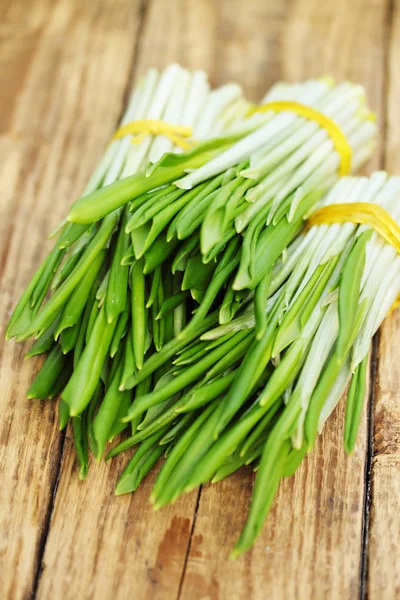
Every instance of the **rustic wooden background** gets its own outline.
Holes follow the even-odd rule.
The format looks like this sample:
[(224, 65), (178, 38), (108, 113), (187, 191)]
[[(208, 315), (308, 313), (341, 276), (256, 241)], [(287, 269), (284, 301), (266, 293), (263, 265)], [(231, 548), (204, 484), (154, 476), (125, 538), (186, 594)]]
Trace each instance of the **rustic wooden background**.
[[(293, 479), (285, 481), (260, 539), (245, 556), (233, 563), (226, 558), (244, 522), (253, 483), (252, 475), (243, 471), (216, 486), (207, 486), (181, 499), (177, 504), (154, 514), (147, 501), (152, 477), (132, 496), (115, 497), (112, 490), (123, 461), (91, 468), (87, 481), (79, 483), (70, 433), (59, 434), (54, 404), (25, 400), (25, 392), (39, 362), (22, 360), (26, 348), (13, 342), (1, 347), (0, 444), (0, 598), (5, 599), (163, 599), (309, 599), (400, 598), (400, 365), (397, 342), (400, 330), (400, 310), (388, 317), (374, 344), (371, 363), (372, 383), (355, 454), (347, 459), (342, 448), (343, 409), (339, 406), (313, 452)], [(47, 247), (42, 240), (78, 196), (118, 122), (133, 81), (150, 66), (162, 67), (172, 60), (191, 68), (207, 68), (214, 84), (236, 79), (254, 101), (277, 79), (297, 80), (326, 73), (364, 83), (380, 124), (379, 148), (367, 171), (382, 167), (400, 174), (400, 0), (96, 0), (0, 0), (1, 82), (0, 125), (1, 135), (0, 218), (1, 318), (3, 324)]]

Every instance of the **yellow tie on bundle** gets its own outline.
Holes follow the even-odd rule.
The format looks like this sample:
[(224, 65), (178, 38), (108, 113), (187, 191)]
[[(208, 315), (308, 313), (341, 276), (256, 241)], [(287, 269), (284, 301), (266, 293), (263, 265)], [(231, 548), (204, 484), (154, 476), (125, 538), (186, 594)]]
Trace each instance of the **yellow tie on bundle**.
[(184, 150), (190, 149), (192, 145), (188, 140), (192, 135), (192, 128), (186, 126), (170, 124), (161, 120), (142, 119), (142, 120), (133, 121), (121, 126), (114, 134), (112, 140), (119, 139), (128, 135), (133, 135), (132, 143), (139, 143), (148, 135), (161, 135), (168, 138), (174, 145)]
[[(332, 140), (335, 148), (340, 157), (339, 175), (344, 176), (349, 174), (351, 170), (352, 149), (345, 136), (338, 125), (324, 114), (308, 106), (297, 102), (287, 101), (270, 102), (260, 106), (253, 106), (249, 111), (249, 115), (259, 112), (269, 112), (267, 111), (280, 112), (289, 111), (313, 121), (325, 129)], [(134, 136), (131, 141), (134, 143), (139, 143), (148, 135), (161, 135), (166, 137), (175, 145), (184, 150), (188, 150), (192, 147), (192, 143), (187, 139), (192, 137), (192, 128), (180, 125), (174, 125), (161, 120), (142, 119), (144, 120), (133, 121), (121, 126), (115, 133), (112, 140), (119, 139), (128, 135)]]
[[(349, 222), (366, 225), (373, 229), (400, 254), (400, 227), (398, 224), (384, 208), (376, 204), (359, 202), (353, 203), (344, 203), (329, 205), (316, 210), (306, 222), (306, 230), (315, 225)], [(400, 294), (390, 309), (389, 315), (400, 303)]]
[(249, 111), (249, 116), (256, 113), (272, 111), (275, 112), (283, 112), (285, 111), (292, 112), (315, 122), (323, 128), (331, 139), (340, 157), (339, 175), (342, 176), (348, 175), (351, 171), (352, 149), (346, 137), (340, 128), (335, 122), (325, 115), (309, 106), (293, 101), (277, 101), (258, 106), (253, 106)]
[[(339, 175), (344, 176), (349, 174), (351, 170), (352, 149), (345, 136), (338, 125), (327, 116), (309, 106), (297, 102), (287, 101), (278, 101), (269, 103), (259, 106), (253, 106), (249, 111), (249, 115), (260, 112), (269, 112), (267, 111), (280, 112), (289, 111), (313, 121), (325, 129), (332, 140), (335, 148), (340, 157)], [(187, 140), (192, 137), (192, 128), (180, 125), (174, 125), (161, 120), (142, 119), (142, 120), (133, 121), (121, 126), (115, 133), (112, 140), (119, 139), (127, 135), (135, 136), (130, 140), (134, 143), (139, 143), (148, 135), (161, 135), (166, 137), (175, 145), (184, 150), (188, 150), (192, 147), (192, 143)]]

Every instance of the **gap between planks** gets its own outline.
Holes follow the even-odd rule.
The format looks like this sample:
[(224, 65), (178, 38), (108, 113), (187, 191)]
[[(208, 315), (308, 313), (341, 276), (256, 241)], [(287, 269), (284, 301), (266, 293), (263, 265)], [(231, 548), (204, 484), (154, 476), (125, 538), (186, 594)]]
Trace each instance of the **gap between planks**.
[(197, 516), (200, 504), (201, 497), (203, 486), (200, 486), (198, 492), (193, 516), (192, 523), (189, 535), (187, 547), (185, 556), (183, 564), (182, 572), (179, 584), (177, 596), (177, 600), (181, 600), (181, 596), (183, 591), (183, 587), (185, 579), (186, 571), (190, 555), (192, 540), (194, 534), (196, 523)]
[[(359, 600), (364, 600), (368, 598), (368, 588), (369, 546), (371, 512), (372, 502), (372, 484), (374, 449), (374, 407), (376, 396), (376, 387), (375, 383), (379, 368), (379, 362), (380, 330), (377, 331), (372, 343), (370, 369), (370, 387), (368, 395), (367, 416), (367, 434), (364, 488), (363, 515), (361, 544), (360, 569)], [(395, 0), (388, 0), (385, 24), (386, 32), (386, 43), (384, 48), (383, 81), (382, 98), (388, 98), (390, 71), (390, 45), (393, 34), (393, 18), (395, 7)], [(385, 168), (387, 159), (388, 106), (388, 102), (384, 100), (382, 119), (382, 148), (379, 167)]]
[[(57, 471), (54, 480), (54, 484), (49, 491), (51, 497), (44, 524), (42, 533), (40, 539), (37, 560), (37, 565), (32, 590), (30, 596), (32, 600), (36, 599), (43, 568), (43, 561), (53, 513), (60, 479), (63, 459), (65, 449), (66, 429), (61, 434), (61, 441), (59, 455), (57, 461)], [(119, 122), (127, 105), (132, 87), (132, 83), (136, 72), (146, 20), (146, 17), (151, 0), (141, 0), (139, 12), (139, 20), (136, 38), (133, 48), (130, 68), (128, 72), (126, 84), (122, 102), (120, 115), (117, 122)], [(190, 542), (194, 527), (192, 526), (191, 533), (188, 542), (188, 547), (182, 574), (181, 583), (183, 582), (186, 563), (190, 549)], [(199, 493), (194, 513), (193, 522), (194, 523), (200, 495)]]
[(379, 361), (379, 330), (372, 341), (369, 375), (369, 387), (367, 401), (367, 426), (366, 453), (364, 477), (364, 488), (363, 511), (360, 560), (360, 565), (359, 600), (363, 600), (366, 598), (368, 567), (368, 549), (370, 518), (371, 502), (371, 490), (372, 462), (374, 450), (373, 441), (373, 412), (375, 396), (375, 382)]
[(51, 520), (54, 509), (57, 492), (61, 474), (62, 461), (64, 452), (66, 435), (66, 428), (60, 433), (61, 441), (59, 455), (57, 461), (57, 469), (52, 488), (50, 491), (51, 501), (48, 506), (41, 536), (39, 542), (37, 558), (37, 566), (33, 582), (31, 597), (32, 599), (36, 598), (38, 588), (43, 568), (43, 559), (50, 527)]

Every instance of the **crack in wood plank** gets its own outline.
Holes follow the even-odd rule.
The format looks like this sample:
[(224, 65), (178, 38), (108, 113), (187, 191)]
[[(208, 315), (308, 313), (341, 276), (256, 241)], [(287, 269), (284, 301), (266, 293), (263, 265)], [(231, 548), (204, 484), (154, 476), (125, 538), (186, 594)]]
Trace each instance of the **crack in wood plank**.
[(198, 490), (197, 495), (196, 503), (194, 509), (193, 517), (191, 526), (190, 533), (188, 540), (187, 548), (183, 564), (182, 573), (179, 584), (178, 592), (176, 600), (180, 600), (181, 598), (182, 590), (186, 571), (187, 565), (189, 559), (192, 542), (193, 537), (195, 528), (197, 515), (200, 503), (201, 495), (203, 487), (201, 485)]
[(37, 553), (36, 562), (36, 571), (30, 596), (34, 600), (36, 597), (42, 570), (42, 562), (45, 550), (46, 544), (51, 522), (51, 518), (53, 513), (58, 486), (60, 480), (62, 461), (65, 444), (66, 431), (64, 430), (60, 435), (61, 439), (61, 443), (57, 466), (56, 474), (54, 482), (49, 491), (49, 495), (51, 498), (44, 521), (43, 530), (40, 537)]
[(375, 382), (378, 368), (379, 336), (379, 331), (374, 338), (372, 343), (370, 363), (369, 383), (370, 381), (367, 403), (367, 436), (364, 481), (364, 493), (361, 546), (360, 563), (360, 573), (359, 600), (366, 598), (368, 570), (368, 548), (371, 502), (372, 498), (371, 493), (371, 483), (372, 463), (374, 450), (373, 435), (373, 412), (375, 393)]

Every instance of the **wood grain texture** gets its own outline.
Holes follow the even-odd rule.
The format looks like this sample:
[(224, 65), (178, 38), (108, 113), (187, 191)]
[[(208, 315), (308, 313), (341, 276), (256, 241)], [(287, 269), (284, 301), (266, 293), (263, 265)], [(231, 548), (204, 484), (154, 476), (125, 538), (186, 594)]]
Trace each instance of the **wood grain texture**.
[(365, 437), (363, 433), (352, 458), (344, 456), (342, 441), (343, 409), (341, 405), (328, 422), (323, 436), (319, 439), (315, 450), (304, 462), (295, 477), (283, 480), (275, 502), (261, 535), (250, 551), (235, 561), (229, 561), (228, 556), (239, 535), (245, 520), (251, 498), (253, 475), (243, 470), (219, 484), (207, 486), (202, 490), (181, 597), (185, 599), (264, 598), (280, 600), (284, 598), (357, 598), (359, 586), (359, 564), (361, 544), (361, 526), (363, 499), (363, 480), (365, 453)]
[[(400, 313), (398, 309), (385, 320), (378, 337), (378, 350), (377, 375), (373, 416), (373, 449), (370, 527), (368, 557), (368, 590), (370, 598), (381, 598), (385, 600), (394, 600), (400, 597), (400, 512), (398, 506), (400, 495), (400, 371), (398, 343), (400, 327)], [(385, 158), (385, 168), (391, 172), (399, 174), (400, 138), (400, 116), (398, 106), (400, 91), (400, 75), (398, 67), (400, 58), (400, 3), (396, 0), (392, 6), (392, 11), (389, 16), (388, 55), (387, 108)]]
[(153, 511), (148, 499), (155, 476), (154, 472), (145, 480), (135, 494), (116, 497), (114, 491), (117, 475), (126, 463), (126, 455), (107, 464), (91, 465), (87, 479), (83, 482), (78, 480), (72, 439), (67, 439), (59, 485), (43, 562), (43, 569), (38, 590), (38, 598), (94, 598), (99, 599), (136, 597), (147, 600), (173, 598), (177, 595), (190, 534), (197, 493), (189, 495), (165, 510), (158, 512)]
[[(0, 233), (1, 319), (4, 324), (23, 288), (47, 250), (42, 241), (82, 189), (117, 122), (132, 80), (151, 66), (161, 68), (174, 60), (190, 68), (206, 68), (214, 85), (237, 79), (252, 100), (259, 99), (278, 78), (293, 81), (328, 73), (340, 79), (350, 78), (366, 86), (371, 107), (377, 111), (381, 132), (376, 156), (365, 172), (384, 166), (399, 173), (400, 123), (397, 100), (400, 93), (400, 8), (397, 0), (391, 22), (391, 0), (274, 0), (93, 0), (85, 2), (78, 0), (0, 0), (1, 41), (0, 74), (5, 81), (0, 110), (0, 149), (3, 169), (0, 178)], [(257, 544), (234, 564), (226, 559), (243, 525), (252, 489), (253, 475), (245, 470), (221, 483), (183, 497), (178, 503), (154, 514), (147, 501), (154, 473), (133, 496), (115, 498), (113, 489), (126, 457), (108, 464), (92, 465), (86, 482), (79, 481), (69, 432), (64, 442), (58, 431), (53, 404), (25, 401), (25, 392), (39, 363), (22, 361), (25, 348), (12, 342), (1, 348), (1, 386), (0, 465), (2, 482), (0, 520), (0, 597), (13, 600), (33, 595), (43, 599), (180, 599), (355, 598), (360, 594), (360, 562), (363, 543), (364, 484), (368, 441), (365, 411), (355, 454), (347, 459), (342, 446), (343, 405), (335, 411), (315, 449), (295, 475), (281, 485), (275, 505)], [(386, 323), (380, 336), (375, 412), (373, 479), (367, 589), (370, 599), (399, 597), (399, 511), (392, 509), (399, 494), (399, 370), (395, 358), (400, 316), (397, 312)]]
[(231, 81), (238, 81), (250, 99), (258, 100), (281, 75), (280, 62), (281, 58), (278, 51), (279, 35), (286, 20), (290, 4), (289, 0), (281, 0), (277, 2), (254, 0), (246, 2), (239, 0), (223, 0), (216, 2), (208, 0), (151, 0), (148, 4), (141, 50), (138, 60), (138, 69), (141, 74), (152, 64), (165, 65), (176, 60), (188, 68), (202, 68), (207, 71), (212, 85), (219, 85)]
[[(79, 194), (110, 136), (121, 109), (132, 60), (139, 3), (114, 2), (107, 6), (103, 3), (37, 0), (28, 4), (23, 0), (3, 5), (1, 33), (2, 49), (0, 66), (4, 92), (0, 113), (2, 169), (0, 179), (1, 217), (0, 221), (1, 321), (3, 327), (30, 277), (50, 247), (42, 241), (65, 213), (72, 199)], [(11, 342), (1, 347), (0, 444), (1, 485), (0, 500), (0, 597), (12, 599), (28, 598), (34, 588), (52, 503), (52, 495), (58, 476), (63, 437), (59, 433), (54, 404), (26, 400), (25, 395), (39, 362), (22, 360), (27, 347)]]
[(378, 598), (384, 600), (395, 600), (400, 597), (400, 563), (399, 540), (399, 520), (398, 500), (400, 496), (400, 454), (395, 455), (377, 455), (373, 462), (371, 519), (369, 543), (368, 582), (369, 598)]

